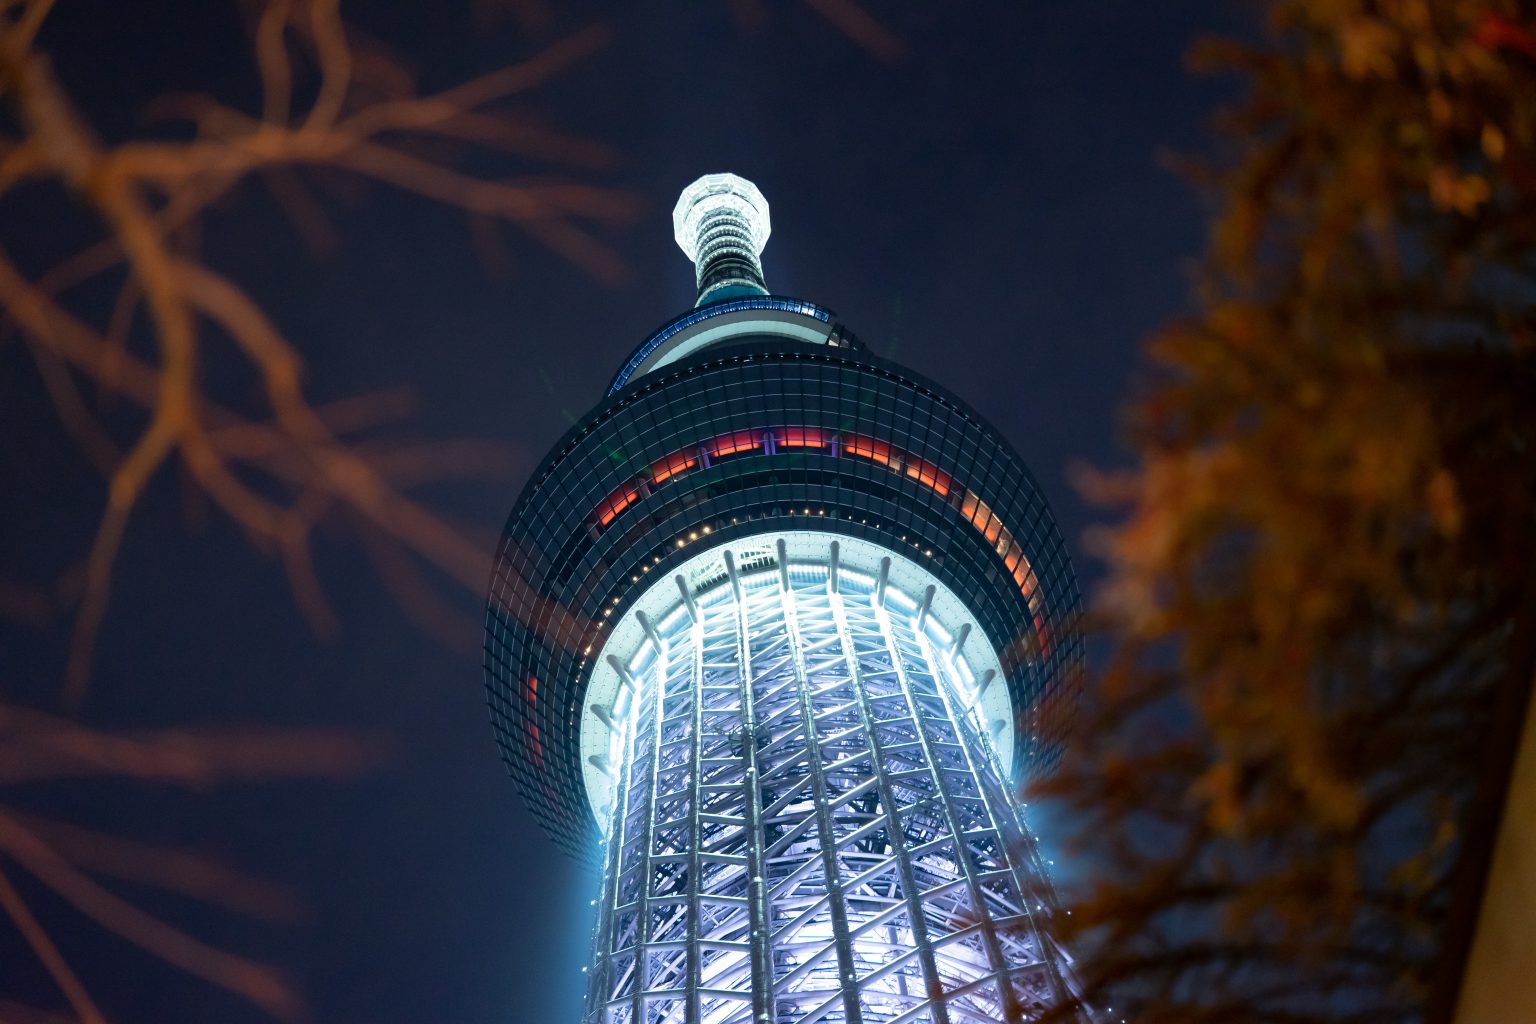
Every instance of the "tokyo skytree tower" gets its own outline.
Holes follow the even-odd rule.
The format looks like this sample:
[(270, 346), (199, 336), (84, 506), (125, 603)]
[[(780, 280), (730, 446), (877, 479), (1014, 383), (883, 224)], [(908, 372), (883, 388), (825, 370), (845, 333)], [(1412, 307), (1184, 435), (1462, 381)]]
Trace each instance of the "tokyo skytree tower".
[(1043, 865), (1014, 795), (1018, 782), (1058, 760), (1081, 668), (1078, 586), (1044, 496), (1007, 441), (955, 396), (868, 349), (823, 306), (768, 293), (759, 260), (771, 226), (760, 190), (733, 174), (710, 174), (688, 186), (673, 213), (677, 241), (697, 267), (698, 305), (651, 334), (616, 375), (605, 398), (562, 438), (527, 484), (506, 525), (488, 598), (485, 666), (491, 714), (502, 756), (537, 817), (562, 848), (603, 865), (585, 1019), (591, 1024), (938, 1024), (1032, 1020), (1071, 992), (1067, 957), (1041, 925), (1052, 900)]

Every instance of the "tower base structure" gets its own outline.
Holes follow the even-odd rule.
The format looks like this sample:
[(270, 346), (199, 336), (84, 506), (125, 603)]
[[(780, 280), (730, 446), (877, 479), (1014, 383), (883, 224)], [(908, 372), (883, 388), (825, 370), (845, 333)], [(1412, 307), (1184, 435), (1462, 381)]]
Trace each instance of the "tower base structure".
[(610, 701), (600, 719), (609, 751), (591, 755), (591, 766), (613, 774), (600, 811), (606, 867), (587, 1006), (590, 1024), (811, 1024), (818, 1021), (894, 1024), (1018, 1021), (1034, 1018), (1065, 995), (1064, 956), (1037, 924), (1049, 894), (1038, 855), (1004, 783), (1003, 763), (981, 716), (977, 687), (996, 678), (996, 659), (959, 600), (918, 563), (873, 544), (810, 530), (710, 548), (649, 589), (614, 632), (592, 691)]

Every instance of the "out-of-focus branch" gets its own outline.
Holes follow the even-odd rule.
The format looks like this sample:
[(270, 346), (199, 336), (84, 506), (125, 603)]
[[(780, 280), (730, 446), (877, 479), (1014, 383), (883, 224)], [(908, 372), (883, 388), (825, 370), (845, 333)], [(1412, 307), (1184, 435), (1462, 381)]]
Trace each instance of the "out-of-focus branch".
[[(444, 582), (482, 593), (490, 548), (484, 539), (433, 511), (409, 493), (420, 484), (503, 474), (512, 463), (498, 446), (472, 442), (384, 444), (372, 432), (410, 411), (401, 391), (367, 394), (314, 406), (305, 395), (302, 351), (246, 288), (203, 260), (204, 213), (252, 179), (270, 186), (302, 232), (322, 241), (331, 228), (302, 175), (319, 173), (388, 186), (471, 215), (480, 231), (521, 231), (601, 279), (618, 279), (625, 267), (588, 226), (621, 222), (635, 210), (627, 195), (565, 179), (561, 168), (601, 169), (613, 159), (607, 147), (542, 126), (507, 106), (605, 43), (601, 28), (577, 33), (525, 61), (433, 94), (419, 96), (405, 71), (347, 29), (335, 0), (265, 0), (252, 17), (254, 64), (263, 92), (256, 115), (195, 95), (165, 100), (155, 112), (191, 121), (192, 137), (103, 141), (37, 47), (50, 0), (0, 0), (0, 96), (20, 134), (0, 140), (0, 201), (51, 184), (96, 217), (100, 239), (40, 273), (0, 248), (0, 330), (24, 343), (64, 429), (106, 480), (106, 498), (86, 561), (50, 585), (0, 581), (0, 615), (42, 624), (74, 610), (65, 695), (80, 700), (113, 589), (116, 557), (133, 512), (163, 466), (176, 465), (196, 493), (238, 525), (255, 549), (280, 559), (298, 605), (318, 632), (337, 626), (312, 559), (316, 529), (333, 519), (357, 531), (387, 587), (430, 632), (456, 634), (457, 624), (434, 589)], [(282, 1018), (302, 1016), (300, 996), (277, 970), (210, 945), (122, 899), (97, 880), (124, 879), (258, 917), (290, 917), (297, 909), (291, 892), (186, 853), (29, 815), (0, 802), (0, 868), (17, 867), (99, 925), (187, 972), (230, 990)], [(120, 734), (0, 702), (0, 787), (116, 779), (203, 790), (231, 782), (353, 775), (378, 763), (379, 745), (366, 738), (320, 731), (186, 729)], [(83, 1024), (99, 1024), (104, 1016), (8, 876), (0, 873), (0, 909), (21, 934)], [(262, 384), (264, 410), (246, 410), (244, 395), (217, 394), (203, 365), (233, 350)], [(542, 617), (568, 623), (566, 611), (544, 601)], [(103, 309), (84, 296), (104, 291), (116, 297)], [(4, 1004), (0, 1016), (21, 1020), (25, 1009)], [(528, 172), (528, 159), (555, 170)]]
[[(75, 701), (82, 696), (113, 584), (113, 567), (131, 514), (156, 472), (172, 458), (259, 549), (279, 554), (305, 614), (322, 629), (334, 625), (312, 567), (310, 533), (333, 508), (359, 514), (392, 543), (476, 590), (484, 583), (484, 553), (403, 494), (399, 481), (334, 432), (303, 395), (300, 353), (243, 289), (200, 261), (179, 240), (206, 208), (250, 176), (313, 166), (349, 172), (522, 230), (604, 280), (622, 276), (624, 266), (576, 220), (620, 221), (633, 211), (629, 199), (606, 189), (561, 182), (483, 178), (408, 150), (412, 139), (432, 136), (589, 165), (607, 156), (600, 146), (528, 127), (490, 107), (547, 80), (604, 43), (602, 29), (581, 32), (526, 61), (431, 95), (378, 97), (365, 86), (335, 0), (272, 0), (255, 19), (255, 51), (264, 97), (259, 118), (204, 99), (182, 99), (175, 106), (197, 122), (197, 136), (186, 142), (139, 140), (109, 146), (99, 140), (33, 44), (47, 5), (33, 5), (0, 25), (0, 85), (24, 132), (0, 154), (0, 196), (27, 180), (56, 179), (101, 218), (104, 240), (33, 281), (0, 252), (0, 306), (28, 343), (66, 429), (107, 476), (107, 500), (88, 556), (66, 676), (66, 694)], [(210, 330), (232, 340), (256, 368), (265, 386), (273, 422), (242, 425), (204, 391), (199, 365)], [(143, 429), (122, 446), (99, 424), (73, 380), (77, 373), (93, 379), (102, 392), (130, 396), (149, 414)], [(126, 277), (106, 325), (92, 327), (68, 307), (67, 290), (117, 268)], [(319, 72), (308, 108), (295, 114), (296, 45), (308, 48)], [(142, 308), (156, 349), (153, 365), (132, 358), (126, 341)], [(261, 456), (245, 460), (213, 439), (238, 430), (263, 436)], [(251, 468), (289, 488), (287, 499), (249, 482)]]
[[(855, 44), (877, 59), (889, 63), (899, 62), (906, 57), (908, 50), (906, 42), (866, 9), (866, 5), (856, 0), (803, 0), (804, 4)], [(744, 29), (753, 30), (760, 29), (768, 18), (763, 0), (731, 0), (731, 6), (735, 19)]]
[(79, 1024), (105, 1024), (105, 1018), (46, 931), (38, 921), (13, 885), (4, 871), (0, 869), (0, 908), (21, 933), (27, 943), (59, 988), (79, 1019)]
[(162, 889), (263, 921), (290, 922), (303, 915), (303, 902), (291, 887), (256, 878), (214, 861), (171, 846), (135, 841), (68, 823), (8, 811), (6, 816), (46, 843), (74, 866), (105, 876)]
[(8, 1000), (0, 999), (0, 1020), (8, 1024), (82, 1024), (83, 1020), (81, 1016), (65, 1012), (45, 1011)]
[(806, 4), (872, 55), (886, 62), (898, 61), (906, 57), (907, 47), (903, 40), (853, 0), (805, 0)]
[(230, 781), (316, 777), (352, 777), (377, 765), (383, 756), (380, 742), (341, 732), (215, 729), (166, 731), (137, 734), (104, 733), (60, 717), (0, 704), (0, 735), (6, 742), (0, 749), (0, 785), (89, 777), (124, 778), (204, 790)]
[[(295, 443), (294, 435), (270, 425), (247, 422), (204, 398), (201, 406), (210, 444), (225, 462), (251, 466), (295, 488), (309, 486), (359, 511), (395, 543), (402, 543), (466, 586), (477, 590), (484, 582), (484, 548), (400, 493), (401, 482), (391, 477), (391, 466), (385, 465), (380, 473), (363, 471), (351, 475), (319, 474), (313, 470), (313, 453)], [(131, 356), (118, 355), (111, 378), (105, 376), (103, 354), (109, 350), (103, 337), (42, 293), (29, 288), (0, 249), (0, 301), (35, 342), (62, 357), (80, 371), (91, 374), (102, 387), (147, 407), (153, 404), (159, 391), (157, 370)], [(365, 427), (371, 416), (367, 410), (380, 408), (374, 400), (366, 397), (332, 404), (317, 411), (324, 423), (331, 416), (336, 430)], [(280, 530), (257, 529), (251, 532), (252, 541), (263, 547), (281, 547)], [(564, 610), (543, 602), (553, 621), (566, 621)], [(455, 470), (450, 462), (439, 464), (440, 474)], [(229, 494), (217, 492), (214, 500), (231, 499)], [(236, 517), (238, 523), (249, 524), (253, 517)], [(401, 403), (398, 395), (388, 400), (398, 409)], [(411, 467), (402, 466), (408, 479)]]
[[(12, 863), (99, 925), (186, 972), (230, 990), (284, 1020), (304, 1017), (303, 1003), (296, 989), (276, 969), (209, 945), (110, 892), (93, 875), (147, 885), (262, 920), (292, 920), (302, 909), (291, 889), (257, 879), (184, 851), (122, 838), (17, 810), (0, 801), (0, 867)], [(0, 794), (31, 783), (91, 779), (157, 783), (206, 791), (224, 784), (304, 778), (346, 778), (379, 763), (384, 749), (378, 740), (333, 732), (212, 729), (113, 734), (31, 709), (0, 703)], [(81, 1022), (105, 1020), (78, 977), (7, 877), (0, 870), (0, 905), (51, 975)]]
[(148, 914), (106, 890), (59, 856), (50, 846), (19, 823), (0, 812), (0, 851), (12, 858), (69, 903), (102, 926), (186, 972), (233, 991), (280, 1019), (293, 1020), (300, 1016), (302, 1003), (294, 987), (274, 969), (212, 947)]

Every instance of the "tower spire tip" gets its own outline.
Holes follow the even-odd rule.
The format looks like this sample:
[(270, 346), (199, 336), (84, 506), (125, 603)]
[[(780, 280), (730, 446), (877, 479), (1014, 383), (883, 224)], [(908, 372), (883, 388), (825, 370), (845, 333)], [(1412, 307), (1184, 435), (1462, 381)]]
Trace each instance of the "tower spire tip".
[(672, 214), (676, 242), (695, 265), (699, 306), (738, 294), (767, 294), (759, 258), (772, 229), (767, 201), (755, 184), (730, 172), (703, 175), (683, 190)]

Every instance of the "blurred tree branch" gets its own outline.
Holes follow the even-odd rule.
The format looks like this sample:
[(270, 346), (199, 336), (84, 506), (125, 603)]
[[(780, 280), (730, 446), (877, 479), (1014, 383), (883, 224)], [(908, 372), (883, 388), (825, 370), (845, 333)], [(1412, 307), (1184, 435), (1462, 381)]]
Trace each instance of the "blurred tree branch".
[[(7, 870), (12, 864), (95, 923), (183, 971), (235, 993), (283, 1020), (304, 1017), (303, 997), (281, 971), (205, 943), (109, 891), (93, 875), (124, 880), (263, 920), (290, 920), (301, 912), (298, 897), (285, 887), (257, 879), (186, 851), (122, 838), (26, 812), (0, 800), (0, 913), (13, 923), (58, 986), (78, 1020), (86, 1024), (107, 1019), (48, 932), (29, 907)], [(232, 783), (295, 779), (352, 777), (378, 764), (383, 752), (379, 741), (339, 732), (211, 729), (126, 733), (103, 732), (69, 720), (0, 702), (0, 793), (16, 794), (23, 786), (86, 779), (148, 782), (204, 791)]]
[[(904, 39), (867, 10), (865, 6), (855, 0), (802, 0), (803, 4), (871, 56), (886, 63), (901, 62), (908, 55), (908, 47)], [(731, 6), (737, 22), (745, 28), (757, 29), (768, 19), (762, 0), (731, 0)]]
[[(108, 477), (107, 499), (84, 570), (65, 687), (71, 701), (83, 695), (97, 635), (110, 600), (113, 566), (131, 514), (158, 469), (175, 459), (199, 489), (243, 530), (257, 548), (281, 556), (300, 604), (318, 629), (334, 623), (311, 567), (313, 527), (325, 515), (348, 513), (391, 544), (478, 591), (484, 581), (484, 550), (405, 494), (407, 471), (391, 453), (370, 452), (347, 438), (345, 424), (305, 400), (301, 354), (242, 287), (199, 259), (198, 217), (249, 177), (320, 167), (372, 180), (522, 230), (604, 281), (623, 275), (623, 265), (579, 221), (613, 222), (632, 214), (629, 198), (604, 188), (561, 182), (482, 177), (457, 167), (423, 142), (444, 142), (580, 166), (603, 159), (602, 147), (532, 127), (496, 108), (603, 45), (604, 31), (583, 31), (523, 62), (436, 93), (418, 96), (401, 69), (353, 41), (333, 0), (270, 0), (257, 10), (253, 36), (263, 98), (260, 116), (247, 115), (204, 96), (181, 96), (160, 107), (193, 123), (191, 139), (102, 142), (35, 45), (48, 0), (10, 1), (0, 11), (0, 94), (15, 119), (16, 134), (0, 139), (0, 198), (30, 185), (55, 182), (100, 218), (102, 241), (34, 279), (0, 249), (0, 308), (26, 341), (66, 429)], [(220, 405), (200, 372), (210, 337), (230, 340), (261, 376), (271, 419), (248, 421)], [(136, 435), (121, 442), (93, 414), (77, 383), (82, 378), (142, 406), (148, 417)], [(118, 302), (103, 324), (69, 301), (70, 289), (108, 274), (118, 274)], [(135, 358), (127, 342), (141, 320), (154, 344), (153, 357)], [(292, 200), (297, 178), (275, 178)], [(306, 56), (316, 68), (313, 82), (299, 70)], [(296, 206), (318, 216), (307, 197)]]
[[(269, 186), (305, 238), (322, 242), (334, 233), (302, 175), (325, 172), (378, 183), (465, 212), (481, 232), (503, 226), (521, 231), (601, 280), (619, 279), (625, 267), (587, 226), (622, 222), (635, 208), (625, 194), (568, 180), (510, 176), (527, 163), (596, 170), (612, 159), (604, 146), (541, 127), (508, 105), (604, 44), (600, 28), (577, 33), (524, 61), (432, 94), (419, 94), (404, 69), (343, 24), (335, 0), (268, 0), (253, 7), (254, 62), (261, 86), (260, 112), (252, 115), (200, 94), (166, 98), (154, 110), (189, 126), (182, 132), (106, 142), (39, 49), (51, 0), (0, 0), (0, 101), (9, 122), (0, 132), (0, 201), (25, 202), (50, 192), (88, 210), (100, 225), (100, 239), (51, 268), (29, 268), (21, 256), (0, 246), (0, 325), (23, 342), (66, 432), (107, 481), (107, 497), (86, 562), (47, 586), (0, 581), (0, 614), (40, 625), (74, 609), (65, 696), (77, 704), (89, 679), (93, 648), (112, 595), (114, 564), (132, 513), (158, 473), (170, 464), (240, 528), (255, 548), (281, 558), (297, 602), (318, 631), (335, 627), (312, 562), (313, 531), (329, 518), (353, 525), (385, 582), (409, 612), (441, 635), (459, 635), (432, 579), (445, 576), (479, 595), (485, 582), (487, 542), (430, 509), (409, 492), (423, 483), (505, 473), (507, 451), (489, 442), (384, 443), (372, 431), (409, 411), (402, 391), (365, 394), (317, 405), (305, 398), (302, 353), (252, 294), (201, 256), (206, 213), (250, 181)], [(350, 777), (378, 762), (378, 744), (356, 736), (318, 731), (219, 729), (108, 732), (0, 700), (0, 908), (66, 998), (71, 1017), (0, 1003), (4, 1020), (102, 1022), (106, 1017), (30, 905), (27, 886), (40, 886), (107, 931), (286, 1020), (305, 1016), (301, 995), (281, 970), (209, 944), (109, 890), (106, 880), (132, 883), (261, 919), (290, 919), (299, 912), (294, 893), (191, 853), (26, 812), (13, 796), (33, 786), (116, 780), (203, 791), (236, 782)], [(232, 349), (262, 384), (261, 410), (209, 383), (224, 378), (221, 348)], [(135, 418), (103, 414), (114, 401), (139, 411)]]
[(1083, 476), (1090, 496), (1129, 509), (1124, 521), (1092, 538), (1109, 569), (1097, 613), (1119, 643), (1071, 766), (1042, 789), (1071, 801), (1081, 815), (1085, 886), (1055, 925), (1084, 944), (1083, 999), (1129, 1021), (1357, 1022), (1443, 1019), (1465, 951), (1457, 937), (1476, 913), (1487, 847), (1536, 666), (1536, 39), (1536, 7), (1522, 0), (1271, 0), (1264, 43), (1208, 42), (1194, 52), (1197, 67), (1237, 73), (1245, 95), (1220, 121), (1227, 159), (1190, 168), (1216, 208), (1195, 314), (1151, 339), (1158, 374), (1131, 417), (1136, 470)]

